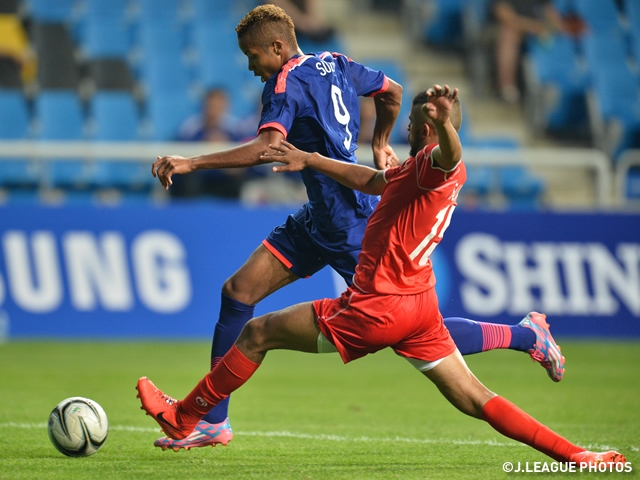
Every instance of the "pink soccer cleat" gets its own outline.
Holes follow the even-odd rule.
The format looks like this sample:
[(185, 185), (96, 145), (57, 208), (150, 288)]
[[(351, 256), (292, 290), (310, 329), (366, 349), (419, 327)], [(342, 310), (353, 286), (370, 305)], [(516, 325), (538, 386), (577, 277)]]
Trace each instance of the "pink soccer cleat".
[(194, 431), (185, 438), (181, 440), (175, 440), (165, 436), (156, 440), (153, 444), (163, 450), (171, 449), (177, 452), (181, 449), (189, 450), (195, 448), (210, 446), (214, 447), (219, 444), (225, 446), (232, 440), (233, 435), (228, 418), (225, 421), (217, 424), (211, 424), (203, 420), (198, 423)]
[(531, 357), (532, 361), (539, 362), (546, 370), (548, 375), (555, 383), (563, 380), (565, 359), (562, 355), (560, 347), (555, 342), (549, 330), (549, 325), (546, 321), (546, 315), (535, 312), (531, 312), (518, 324), (531, 329), (536, 334), (536, 342), (533, 348), (528, 351)]
[(146, 377), (141, 377), (138, 382), (136, 388), (138, 391), (137, 398), (141, 398), (142, 408), (147, 414), (153, 417), (160, 426), (163, 432), (168, 436), (175, 439), (184, 439), (193, 431), (199, 419), (190, 420), (185, 421), (183, 414), (179, 420), (178, 409), (179, 401), (165, 394), (160, 390)]

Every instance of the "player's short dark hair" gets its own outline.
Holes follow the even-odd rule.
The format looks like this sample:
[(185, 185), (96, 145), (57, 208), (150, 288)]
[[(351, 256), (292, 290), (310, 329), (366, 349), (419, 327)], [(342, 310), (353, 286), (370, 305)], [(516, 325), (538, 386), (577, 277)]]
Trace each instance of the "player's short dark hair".
[[(450, 120), (456, 131), (459, 131), (462, 121), (462, 114), (461, 101), (457, 97), (452, 107), (450, 116)], [(426, 91), (422, 91), (415, 96), (412, 103), (412, 107), (418, 105), (422, 105), (427, 102), (429, 98)]]
[(274, 41), (278, 39), (281, 40), (293, 48), (297, 48), (297, 42), (294, 24), (291, 18), (282, 8), (272, 4), (259, 5), (253, 9), (240, 21), (236, 27), (236, 31), (238, 38), (249, 36), (259, 46), (266, 48)]

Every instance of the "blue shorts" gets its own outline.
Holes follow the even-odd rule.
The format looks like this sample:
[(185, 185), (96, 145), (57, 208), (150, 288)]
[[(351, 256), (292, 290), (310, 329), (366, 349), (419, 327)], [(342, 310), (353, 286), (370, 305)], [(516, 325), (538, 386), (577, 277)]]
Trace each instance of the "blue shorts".
[(310, 277), (325, 266), (329, 265), (345, 279), (347, 285), (351, 285), (361, 247), (362, 240), (368, 219), (365, 218), (344, 229), (330, 233), (317, 230), (313, 224), (306, 203), (298, 212), (289, 216), (284, 224), (275, 228), (263, 242), (264, 246), (298, 277), (303, 278)]

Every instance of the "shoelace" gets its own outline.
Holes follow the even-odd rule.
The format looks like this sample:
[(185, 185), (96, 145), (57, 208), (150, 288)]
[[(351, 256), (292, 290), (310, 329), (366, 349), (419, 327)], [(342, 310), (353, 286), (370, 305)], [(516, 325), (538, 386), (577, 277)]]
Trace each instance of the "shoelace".
[(163, 393), (158, 389), (156, 389), (156, 395), (161, 394), (160, 400), (165, 402), (170, 406), (171, 406), (178, 401), (177, 400)]

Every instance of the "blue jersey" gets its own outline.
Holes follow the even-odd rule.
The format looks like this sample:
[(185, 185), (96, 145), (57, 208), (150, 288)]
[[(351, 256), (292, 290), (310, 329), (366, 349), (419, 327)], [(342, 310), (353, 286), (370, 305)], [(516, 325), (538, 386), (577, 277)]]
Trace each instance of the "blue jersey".
[[(289, 60), (281, 69), (266, 82), (262, 97), (263, 108), (259, 129), (274, 128), (280, 131), (288, 141), (301, 150), (319, 153), (328, 157), (356, 164), (355, 152), (360, 123), (358, 96), (372, 96), (388, 89), (388, 80), (382, 72), (369, 69), (341, 54), (325, 52), (314, 55), (298, 55)], [(309, 229), (328, 233), (345, 230), (367, 218), (373, 211), (378, 201), (378, 197), (355, 191), (312, 169), (306, 169), (301, 172), (309, 198), (308, 209), (312, 225), (308, 225)]]

